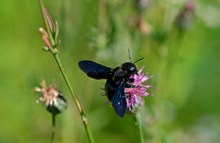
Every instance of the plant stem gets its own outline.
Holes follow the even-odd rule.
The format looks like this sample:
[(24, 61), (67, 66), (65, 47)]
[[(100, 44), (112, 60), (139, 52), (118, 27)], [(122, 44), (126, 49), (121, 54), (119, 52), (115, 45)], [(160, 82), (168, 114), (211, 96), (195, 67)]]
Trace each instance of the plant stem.
[[(44, 24), (45, 24), (49, 39), (52, 45), (52, 47), (48, 47), (50, 51), (54, 57), (57, 64), (64, 79), (66, 84), (67, 85), (69, 90), (76, 105), (79, 112), (84, 126), (90, 143), (94, 143), (94, 141), (90, 128), (89, 128), (87, 119), (80, 103), (71, 85), (68, 77), (65, 72), (63, 65), (59, 57), (57, 49), (56, 48), (58, 47), (53, 47), (54, 45), (54, 40), (52, 36), (51, 35), (50, 29), (43, 11), (44, 7), (42, 0), (39, 0), (39, 2), (41, 10), (42, 15), (44, 20)], [(57, 46), (56, 44), (55, 46)]]
[(140, 143), (144, 143), (144, 139), (142, 125), (141, 117), (140, 113), (137, 113), (134, 118), (135, 122), (135, 124), (138, 128), (138, 131)]
[(52, 126), (51, 139), (51, 143), (55, 143), (55, 138), (56, 124), (56, 114), (52, 114)]
[(84, 126), (86, 130), (87, 135), (89, 139), (90, 143), (94, 143), (94, 140), (92, 134), (88, 125), (88, 122), (84, 112), (80, 103), (72, 87), (66, 74), (65, 73), (63, 66), (58, 55), (59, 54), (53, 54), (59, 68), (66, 83), (71, 93), (72, 97), (75, 102), (76, 105), (79, 112)]

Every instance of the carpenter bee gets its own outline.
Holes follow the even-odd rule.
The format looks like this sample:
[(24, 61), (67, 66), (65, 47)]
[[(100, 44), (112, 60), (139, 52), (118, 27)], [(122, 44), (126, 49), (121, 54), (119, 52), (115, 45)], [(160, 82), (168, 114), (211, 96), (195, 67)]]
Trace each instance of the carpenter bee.
[(136, 61), (132, 63), (133, 62), (126, 62), (121, 65), (116, 67), (117, 68), (111, 68), (97, 63), (89, 60), (83, 60), (78, 63), (80, 69), (84, 72), (91, 78), (99, 80), (100, 79), (107, 79), (106, 83), (105, 84), (105, 93), (107, 97), (112, 103), (114, 110), (118, 116), (123, 117), (126, 112), (127, 106), (125, 92), (124, 88), (131, 88), (135, 85), (132, 85), (133, 81), (134, 83), (134, 79), (129, 77), (133, 74), (138, 74), (138, 72), (135, 63), (143, 59), (144, 58), (141, 58)]

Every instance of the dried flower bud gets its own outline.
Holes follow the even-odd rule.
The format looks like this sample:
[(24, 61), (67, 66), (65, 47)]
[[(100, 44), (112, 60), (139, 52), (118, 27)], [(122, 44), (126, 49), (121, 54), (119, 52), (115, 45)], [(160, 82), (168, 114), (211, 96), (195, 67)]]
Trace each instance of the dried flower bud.
[(40, 26), (39, 31), (44, 42), (47, 47), (50, 48), (51, 47), (51, 43), (48, 37), (48, 35), (46, 31), (41, 27)]
[(49, 51), (49, 48), (46, 46), (45, 45), (42, 49), (45, 51)]
[[(42, 33), (42, 28), (39, 29), (40, 33), (41, 31), (42, 38), (45, 43), (47, 47), (51, 48), (55, 48), (59, 45), (60, 41), (58, 39), (59, 30), (59, 26), (57, 21), (54, 22), (54, 21), (51, 16), (47, 9), (43, 6), (42, 7), (42, 11), (44, 19), (45, 24), (46, 24), (47, 29), (46, 34)], [(47, 33), (47, 37), (46, 35)]]
[(139, 16), (135, 16), (137, 17), (131, 17), (128, 22), (129, 26), (130, 26), (135, 29), (136, 29), (142, 33), (143, 34), (149, 34), (152, 30), (151, 25), (141, 17)]
[(46, 84), (44, 80), (41, 83), (41, 88), (39, 87), (35, 87), (33, 90), (33, 91), (38, 92), (42, 93), (41, 94), (40, 98), (37, 101), (37, 103), (42, 102), (40, 103), (44, 103), (46, 108), (50, 113), (54, 114), (58, 114), (62, 112), (67, 108), (67, 104), (65, 99), (63, 95), (58, 91), (55, 84), (51, 84), (48, 86), (46, 86)]
[(53, 20), (48, 11), (44, 6), (42, 9), (43, 10), (43, 14), (45, 17), (47, 23), (49, 27), (51, 33), (54, 33), (56, 28), (55, 27), (54, 21)]
[(150, 2), (150, 0), (135, 0), (135, 6), (138, 11), (142, 11), (148, 7)]
[[(55, 23), (55, 37), (54, 35), (55, 41), (59, 40), (58, 39), (59, 31), (59, 25), (57, 21)], [(54, 42), (56, 43), (58, 42), (56, 42)]]
[(194, 4), (191, 2), (187, 2), (187, 4), (186, 2), (182, 11), (180, 11), (180, 12), (177, 16), (175, 20), (175, 24), (178, 29), (182, 31), (186, 29), (192, 24), (194, 16)]

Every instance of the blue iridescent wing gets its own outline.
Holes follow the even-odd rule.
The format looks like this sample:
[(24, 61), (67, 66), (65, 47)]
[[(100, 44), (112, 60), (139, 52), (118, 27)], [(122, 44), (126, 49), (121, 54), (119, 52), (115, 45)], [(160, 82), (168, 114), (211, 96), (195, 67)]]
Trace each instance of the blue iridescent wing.
[(86, 73), (89, 77), (96, 79), (107, 79), (110, 75), (112, 71), (112, 68), (107, 67), (100, 64), (96, 63), (92, 61), (87, 60), (83, 60), (78, 63), (78, 64), (81, 70)]
[(115, 94), (112, 99), (112, 105), (115, 111), (118, 116), (123, 117), (126, 111), (127, 106), (126, 101), (124, 90), (125, 86), (125, 83), (123, 82), (121, 82), (119, 86), (116, 90)]

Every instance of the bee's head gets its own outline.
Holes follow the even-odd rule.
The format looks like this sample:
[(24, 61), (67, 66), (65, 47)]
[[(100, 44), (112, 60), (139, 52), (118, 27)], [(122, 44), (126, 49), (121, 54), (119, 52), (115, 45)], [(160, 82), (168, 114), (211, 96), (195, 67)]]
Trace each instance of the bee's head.
[(135, 64), (130, 62), (127, 62), (123, 63), (121, 67), (123, 71), (124, 71), (128, 74), (126, 75), (136, 74), (137, 73), (137, 69)]
[(143, 58), (141, 58), (139, 59), (132, 63), (133, 62), (127, 62), (123, 63), (121, 67), (123, 71), (125, 71), (127, 76), (130, 76), (132, 74), (137, 74), (138, 72), (137, 68), (136, 67), (135, 63), (141, 60), (143, 60)]

